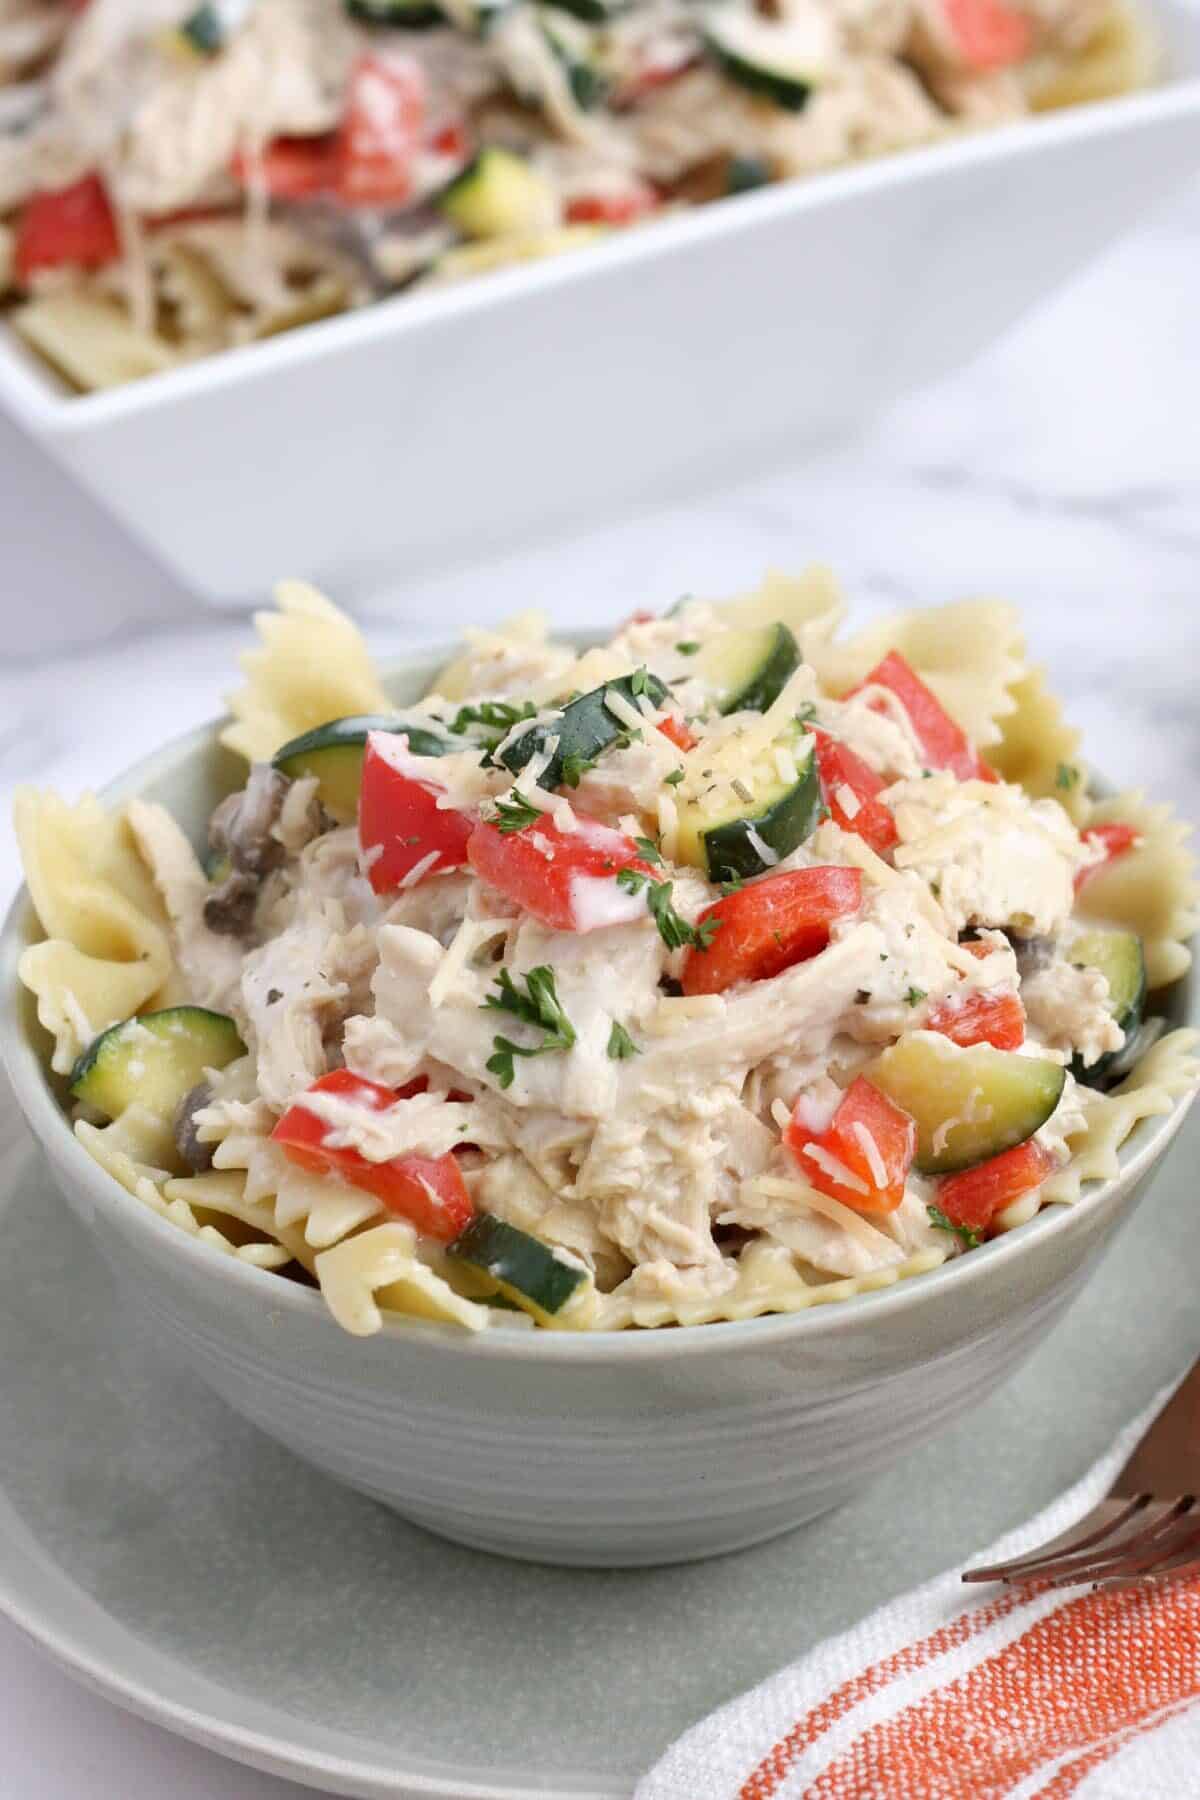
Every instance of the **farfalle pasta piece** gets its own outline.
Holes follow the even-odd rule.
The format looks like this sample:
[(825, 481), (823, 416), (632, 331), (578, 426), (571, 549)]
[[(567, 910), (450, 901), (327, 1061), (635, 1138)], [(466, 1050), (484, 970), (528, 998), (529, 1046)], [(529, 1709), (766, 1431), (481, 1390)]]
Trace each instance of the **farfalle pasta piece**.
[[(74, 1126), (77, 1139), (102, 1168), (133, 1196), (181, 1230), (221, 1252), (260, 1267), (278, 1269), (293, 1259), (294, 1251), (257, 1232), (257, 1220), (236, 1207), (231, 1194), (225, 1205), (215, 1206), (191, 1188), (196, 1178), (174, 1179), (171, 1170), (176, 1165), (169, 1123), (153, 1112), (135, 1103), (108, 1126), (98, 1127), (81, 1120)], [(232, 1235), (215, 1227), (205, 1215), (209, 1211), (228, 1213), (248, 1229)], [(193, 1200), (202, 1207), (198, 1213)]]
[(1024, 651), (1016, 609), (1003, 602), (977, 600), (890, 614), (845, 641), (813, 642), (808, 652), (823, 685), (837, 696), (858, 685), (890, 650), (900, 651), (976, 745), (985, 749), (1001, 740), (1001, 721), (1018, 707), (1010, 689), (1025, 676)]
[(729, 624), (739, 626), (769, 625), (781, 620), (793, 632), (805, 660), (813, 663), (831, 641), (846, 614), (846, 605), (839, 585), (830, 568), (814, 563), (796, 576), (770, 569), (758, 587), (744, 594), (713, 603), (716, 612)]
[(39, 1019), (56, 1040), (51, 1064), (56, 1072), (67, 1073), (86, 1044), (102, 1030), (146, 1006), (154, 998), (164, 998), (173, 963), (162, 903), (138, 854), (124, 815), (110, 813), (90, 794), (72, 806), (53, 795), (26, 788), (18, 790), (14, 803), (16, 832), (30, 894), (47, 939), (25, 950), (17, 967), (21, 980), (37, 997)]
[(492, 1316), (489, 1309), (456, 1293), (446, 1280), (419, 1258), (417, 1232), (409, 1225), (397, 1219), (353, 1236), (316, 1257), (315, 1268), (323, 1295), (336, 1321), (352, 1335), (369, 1336), (383, 1328), (383, 1309), (426, 1320), (457, 1324), (476, 1331), (487, 1328)]
[(314, 588), (300, 581), (284, 581), (275, 590), (277, 610), (254, 615), (262, 646), (243, 654), (240, 660), (246, 681), (227, 701), (234, 719), (221, 733), (221, 742), (250, 761), (267, 760), (288, 740), (332, 719), (357, 714), (388, 713), (391, 709), (357, 625)]
[(1087, 768), (1079, 753), (1081, 734), (1065, 720), (1059, 700), (1048, 688), (1042, 670), (1034, 667), (1008, 688), (1015, 708), (1000, 719), (1000, 741), (989, 746), (988, 762), (1005, 781), (1019, 785), (1034, 798), (1050, 797), (1058, 801), (1078, 825), (1088, 812)]
[(1186, 941), (1200, 926), (1200, 892), (1197, 885), (1195, 857), (1186, 844), (1192, 828), (1177, 819), (1169, 804), (1148, 802), (1139, 791), (1094, 800), (1088, 807), (1084, 828), (1114, 822), (1131, 825), (1139, 833), (1140, 843), (1086, 875), (1080, 890), (1076, 910), (1081, 917), (1129, 929), (1142, 938), (1148, 985), (1152, 990), (1180, 979), (1191, 966), (1192, 956)]
[(1077, 1200), (1084, 1182), (1108, 1180), (1119, 1173), (1118, 1151), (1142, 1119), (1168, 1114), (1176, 1100), (1195, 1086), (1200, 1069), (1195, 1050), (1200, 1046), (1200, 1032), (1181, 1028), (1164, 1036), (1146, 1053), (1123, 1083), (1106, 1093), (1092, 1092), (1087, 1097), (1085, 1129), (1070, 1138), (1071, 1161), (1051, 1176), (1039, 1191), (1043, 1202), (1071, 1202)]
[(108, 389), (172, 368), (179, 359), (173, 347), (153, 332), (137, 325), (111, 300), (82, 291), (63, 290), (40, 295), (12, 311), (11, 322), (22, 338), (77, 389), (86, 392)]

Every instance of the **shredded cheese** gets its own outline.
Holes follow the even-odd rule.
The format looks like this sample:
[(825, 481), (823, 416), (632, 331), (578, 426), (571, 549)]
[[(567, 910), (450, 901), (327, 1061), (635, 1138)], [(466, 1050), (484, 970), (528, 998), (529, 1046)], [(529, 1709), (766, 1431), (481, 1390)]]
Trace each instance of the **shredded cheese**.
[(876, 1190), (881, 1192), (889, 1186), (886, 1167), (876, 1141), (867, 1126), (860, 1121), (855, 1121), (852, 1126), (853, 1133), (863, 1152), (871, 1172), (872, 1181)]
[(606, 710), (621, 723), (631, 730), (640, 732), (645, 721), (644, 715), (615, 688), (606, 688), (604, 696), (604, 705)]
[[(409, 889), (417, 885), (423, 878), (439, 861), (441, 852), (435, 849), (424, 856), (408, 870), (398, 883), (399, 889)], [(377, 847), (382, 851), (383, 845)]]
[(835, 792), (835, 797), (839, 806), (847, 818), (853, 822), (861, 810), (861, 803), (851, 787), (845, 783), (840, 783)]
[(803, 1147), (802, 1154), (808, 1158), (829, 1177), (864, 1197), (868, 1197), (871, 1191), (867, 1183), (843, 1162), (822, 1146), (809, 1142)]
[(485, 920), (464, 919), (453, 938), (429, 984), (428, 993), (430, 1004), (436, 1008), (441, 1006), (470, 960), (483, 945), (508, 932), (513, 921), (500, 918)]
[(800, 1181), (789, 1181), (781, 1178), (763, 1176), (748, 1184), (751, 1190), (768, 1198), (789, 1200), (793, 1205), (799, 1204), (841, 1226), (873, 1254), (892, 1251), (893, 1247), (890, 1239), (860, 1215), (856, 1210)]
[(777, 1097), (771, 1104), (771, 1114), (776, 1124), (784, 1131), (791, 1122), (791, 1112), (787, 1105), (782, 1099)]
[(656, 803), (659, 837), (662, 853), (667, 861), (674, 862), (678, 860), (678, 812), (673, 796), (665, 790), (658, 795)]

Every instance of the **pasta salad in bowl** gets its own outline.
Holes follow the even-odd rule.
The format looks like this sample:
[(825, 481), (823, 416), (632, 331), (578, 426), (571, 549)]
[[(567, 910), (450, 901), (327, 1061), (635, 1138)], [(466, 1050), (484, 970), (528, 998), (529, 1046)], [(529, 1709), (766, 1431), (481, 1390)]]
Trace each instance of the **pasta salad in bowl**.
[(1159, 69), (1158, 35), (1131, 0), (790, 0), (776, 8), (725, 0), (220, 0), (12, 0), (0, 21), (0, 293), (23, 340), (77, 391), (108, 388), (415, 287), (431, 287), (579, 247), (620, 229), (756, 187), (1149, 85)]
[[(100, 1227), (113, 1261), (219, 1391), (291, 1446), (437, 1529), (497, 1548), (576, 1561), (652, 1561), (750, 1542), (821, 1508), (1017, 1358), (1072, 1293), (1176, 1128), (1196, 1083), (1195, 1034), (1179, 1022), (1196, 891), (1180, 825), (1137, 795), (1099, 798), (1042, 675), (1027, 668), (1011, 609), (989, 601), (897, 615), (846, 637), (833, 581), (819, 569), (728, 601), (683, 600), (663, 616), (638, 612), (607, 639), (556, 644), (533, 615), (468, 637), (461, 654), (385, 685), (353, 624), (310, 587), (284, 583), (223, 724), (133, 775), (116, 806), (23, 791), (16, 818), (32, 908), (8, 926), (9, 959), (37, 1007), (12, 1072), (71, 1201)], [(695, 1432), (748, 1433), (747, 1490), (712, 1509), (681, 1500)], [(656, 1439), (601, 1521), (578, 1502), (613, 1478), (598, 1423), (628, 1435), (634, 1413)], [(478, 1478), (460, 1460), (483, 1431), (496, 1461), (488, 1507), (445, 1494)], [(530, 1512), (530, 1432), (555, 1468)], [(647, 1366), (665, 1381), (635, 1400)], [(567, 1450), (544, 1449), (551, 1419)]]

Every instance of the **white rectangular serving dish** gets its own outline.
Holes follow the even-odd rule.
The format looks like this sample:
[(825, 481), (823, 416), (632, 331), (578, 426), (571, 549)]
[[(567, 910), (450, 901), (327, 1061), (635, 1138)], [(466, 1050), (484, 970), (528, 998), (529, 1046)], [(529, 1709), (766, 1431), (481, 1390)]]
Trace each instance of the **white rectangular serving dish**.
[(777, 186), (670, 219), (551, 262), (525, 265), (443, 291), (406, 295), (104, 394), (68, 396), (8, 331), (0, 330), (0, 403), (205, 601), (244, 604), (285, 571), (326, 583), (349, 605), (422, 569), (478, 556), (552, 527), (596, 522), (631, 504), (670, 498), (757, 455), (801, 446), (856, 426), (904, 391), (963, 362), (1102, 249), (1200, 166), (1200, 12), (1173, 0), (1159, 9), (1172, 76), (1156, 91), (1026, 121), (952, 143)]

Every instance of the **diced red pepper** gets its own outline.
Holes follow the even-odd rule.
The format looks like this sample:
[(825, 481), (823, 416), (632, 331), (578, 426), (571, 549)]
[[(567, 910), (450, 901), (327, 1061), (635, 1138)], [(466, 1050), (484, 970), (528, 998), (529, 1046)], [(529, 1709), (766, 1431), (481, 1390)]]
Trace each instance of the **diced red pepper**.
[(623, 107), (634, 103), (679, 79), (697, 60), (696, 51), (682, 43), (668, 48), (665, 53), (648, 56), (641, 66), (626, 77), (613, 99), (616, 106)]
[(424, 134), (427, 85), (422, 67), (414, 58), (401, 54), (365, 54), (358, 60), (351, 76), (346, 107), (338, 133), (338, 195), (345, 203), (378, 206), (402, 204), (412, 197), (414, 161)]
[(403, 204), (412, 197), (414, 159), (422, 144), (425, 121), (426, 81), (419, 64), (409, 56), (368, 54), (360, 58), (351, 73), (342, 121), (335, 132), (313, 137), (278, 137), (253, 154), (237, 151), (232, 164), (233, 177), (243, 186), (259, 181), (272, 198), (295, 201), (330, 194), (346, 205), (386, 206)]
[(642, 860), (632, 839), (576, 811), (576, 831), (561, 832), (547, 815), (520, 831), (502, 832), (495, 823), (481, 822), (472, 832), (468, 847), (469, 864), (485, 882), (501, 891), (528, 913), (553, 929), (581, 932), (646, 917), (645, 891), (632, 895), (615, 880), (621, 869), (633, 869), (655, 880), (658, 872)]
[(25, 204), (16, 227), (14, 250), (14, 271), (19, 282), (26, 283), (35, 272), (67, 266), (94, 269), (116, 260), (122, 251), (118, 229), (104, 185), (98, 175), (90, 174), (64, 189), (34, 193)]
[(252, 153), (236, 151), (232, 163), (232, 176), (243, 187), (260, 185), (271, 198), (285, 201), (307, 199), (332, 192), (336, 186), (339, 166), (338, 137), (333, 133), (311, 137), (280, 136)]
[(862, 903), (862, 873), (856, 868), (819, 866), (767, 877), (722, 898), (702, 913), (700, 923), (719, 919), (720, 927), (705, 950), (688, 950), (680, 977), (685, 995), (717, 994), (738, 982), (767, 979), (826, 948), (833, 922), (856, 912)]
[(950, 717), (936, 697), (899, 652), (891, 651), (868, 675), (856, 692), (867, 686), (882, 686), (892, 692), (904, 706), (928, 767), (952, 772), (958, 780), (977, 779), (994, 782), (999, 779), (973, 748), (963, 729)]
[(1056, 1166), (1053, 1155), (1032, 1139), (968, 1170), (943, 1178), (938, 1186), (936, 1203), (951, 1223), (975, 1231), (986, 1231), (997, 1213), (1046, 1179)]
[[(434, 1158), (411, 1155), (374, 1163), (353, 1148), (328, 1146), (326, 1140), (336, 1129), (305, 1106), (303, 1097), (288, 1108), (272, 1131), (272, 1140), (280, 1145), (288, 1159), (312, 1173), (332, 1174), (374, 1195), (389, 1211), (410, 1221), (421, 1232), (449, 1243), (471, 1222), (475, 1210), (453, 1152)], [(374, 1111), (386, 1111), (425, 1089), (423, 1077), (395, 1091), (342, 1069), (320, 1078), (307, 1092), (333, 1094), (362, 1104)]]
[(699, 741), (684, 719), (677, 715), (669, 715), (658, 723), (657, 729), (673, 743), (680, 750), (686, 752), (694, 748)]
[(431, 132), (427, 140), (428, 148), (437, 154), (458, 162), (464, 162), (469, 154), (470, 142), (466, 128), (462, 123), (456, 121), (445, 125)]
[(460, 812), (438, 806), (446, 791), (424, 773), (428, 760), (411, 756), (399, 740), (388, 733), (370, 732), (364, 757), (359, 805), (359, 839), (371, 886), (378, 895), (396, 891), (416, 867), (436, 852), (421, 877), (464, 865), (474, 820)]
[(946, 23), (963, 63), (973, 71), (984, 72), (996, 70), (1019, 63), (1029, 55), (1033, 44), (1033, 26), (1028, 16), (1002, 0), (943, 0), (943, 10)]
[(813, 1116), (813, 1110), (803, 1099), (797, 1103), (783, 1137), (811, 1186), (862, 1212), (892, 1212), (903, 1200), (907, 1175), (915, 1155), (917, 1134), (914, 1120), (861, 1075), (850, 1085), (827, 1122)]
[(566, 203), (565, 218), (572, 223), (599, 223), (617, 226), (629, 225), (655, 211), (659, 203), (658, 194), (648, 183), (636, 182), (618, 192), (577, 195)]
[[(883, 779), (845, 743), (814, 727), (817, 763), (823, 798), (835, 823), (844, 830), (860, 835), (879, 855), (893, 848), (899, 839), (892, 811), (877, 797), (886, 785)], [(843, 788), (850, 789), (854, 810), (844, 804)]]
[(1093, 875), (1136, 847), (1140, 840), (1140, 835), (1136, 828), (1126, 823), (1113, 821), (1086, 827), (1080, 832), (1081, 839), (1090, 844), (1099, 844), (1104, 851), (1103, 860), (1090, 865), (1078, 871), (1075, 877), (1076, 891)]
[(1025, 1040), (1025, 1010), (1017, 994), (975, 990), (959, 998), (952, 997), (933, 1007), (924, 1027), (946, 1036), (957, 1045), (964, 1047), (986, 1042), (1001, 1050), (1016, 1050)]

